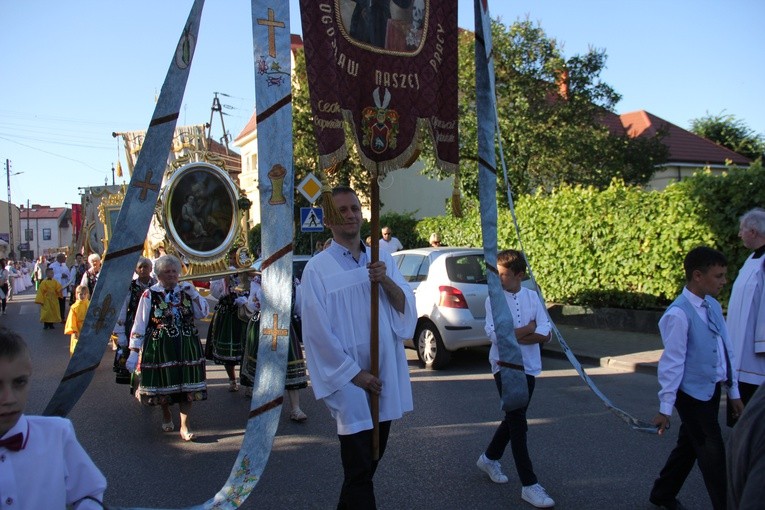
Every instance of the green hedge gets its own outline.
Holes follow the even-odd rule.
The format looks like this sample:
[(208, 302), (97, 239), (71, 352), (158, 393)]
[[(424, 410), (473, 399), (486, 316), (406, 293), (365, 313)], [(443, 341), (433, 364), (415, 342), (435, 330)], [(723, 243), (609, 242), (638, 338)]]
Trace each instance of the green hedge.
[[(605, 190), (580, 187), (562, 187), (550, 194), (519, 197), (516, 201), (516, 212), (521, 230), (522, 242), (538, 281), (548, 301), (582, 305), (648, 309), (665, 307), (677, 294), (684, 283), (682, 264), (685, 254), (695, 246), (706, 245), (719, 249), (729, 258), (729, 281), (733, 280), (748, 253), (737, 237), (739, 216), (753, 207), (765, 205), (765, 170), (759, 166), (749, 169), (732, 169), (722, 176), (704, 172), (669, 186), (665, 191), (647, 191), (615, 182)], [(480, 223), (476, 207), (463, 218), (442, 217), (421, 219), (416, 228), (421, 239), (426, 240), (429, 232), (438, 231), (448, 246), (481, 246)], [(499, 249), (519, 247), (509, 211), (499, 212)], [(729, 284), (719, 298), (726, 303), (730, 290)]]
[[(641, 309), (663, 308), (677, 295), (684, 283), (682, 264), (685, 255), (693, 246), (706, 245), (721, 250), (729, 259), (728, 280), (732, 282), (748, 253), (738, 238), (738, 218), (751, 207), (765, 206), (765, 171), (760, 164), (747, 169), (733, 169), (722, 175), (701, 172), (661, 191), (647, 191), (615, 181), (605, 191), (589, 187), (564, 186), (551, 193), (519, 197), (516, 201), (516, 209), (523, 245), (535, 274), (548, 302)], [(430, 233), (438, 231), (445, 246), (483, 246), (477, 204), (465, 204), (463, 219), (449, 216), (431, 217), (417, 221), (407, 214), (381, 214), (380, 226), (388, 225), (406, 248), (427, 246)], [(520, 248), (509, 210), (499, 213), (499, 249)], [(310, 236), (297, 230), (294, 253), (311, 253)], [(260, 240), (260, 225), (250, 231), (250, 248), (258, 247)], [(332, 235), (327, 228), (322, 234), (314, 234), (313, 240), (324, 240)], [(362, 228), (362, 240), (371, 232), (366, 221)], [(726, 303), (731, 289), (729, 284), (720, 297)]]

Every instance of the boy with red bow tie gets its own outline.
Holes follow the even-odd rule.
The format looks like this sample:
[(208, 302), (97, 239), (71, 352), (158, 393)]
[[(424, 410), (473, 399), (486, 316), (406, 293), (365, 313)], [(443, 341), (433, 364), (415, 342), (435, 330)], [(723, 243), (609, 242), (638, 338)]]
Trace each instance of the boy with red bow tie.
[(0, 506), (22, 510), (33, 510), (45, 508), (73, 508), (77, 510), (101, 509), (106, 480), (78, 442), (71, 421), (58, 417), (28, 416), (22, 414), (28, 398), (32, 366), (27, 346), (19, 335), (5, 328), (0, 328), (0, 481)]

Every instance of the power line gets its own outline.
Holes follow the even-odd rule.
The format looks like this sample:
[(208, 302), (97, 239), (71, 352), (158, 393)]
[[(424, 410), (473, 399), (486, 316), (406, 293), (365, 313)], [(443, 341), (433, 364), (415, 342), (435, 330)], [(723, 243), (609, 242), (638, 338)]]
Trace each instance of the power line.
[(0, 136), (0, 139), (43, 153), (47, 154), (67, 160), (78, 163), (86, 167), (91, 169), (100, 174), (105, 173), (102, 169), (100, 170), (85, 162), (80, 160), (75, 159), (59, 154), (25, 144), (16, 141), (2, 136)]

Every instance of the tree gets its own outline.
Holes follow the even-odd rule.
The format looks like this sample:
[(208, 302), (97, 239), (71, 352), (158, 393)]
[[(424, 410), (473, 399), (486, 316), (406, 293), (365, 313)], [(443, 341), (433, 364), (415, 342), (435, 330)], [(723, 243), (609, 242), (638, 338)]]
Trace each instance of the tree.
[[(599, 78), (607, 59), (605, 51), (591, 48), (586, 54), (565, 59), (557, 40), (548, 37), (540, 26), (526, 19), (506, 27), (498, 19), (492, 22), (497, 103), (505, 159), (513, 194), (526, 194), (538, 189), (548, 190), (561, 183), (607, 186), (615, 176), (630, 184), (645, 184), (652, 177), (654, 166), (666, 160), (667, 150), (660, 141), (660, 136), (653, 139), (635, 139), (611, 134), (601, 119), (612, 111), (621, 96)], [(458, 78), (459, 82), (460, 173), (463, 193), (469, 197), (477, 197), (477, 121), (475, 111), (475, 83), (474, 34), (464, 30), (459, 37)], [(498, 185), (504, 190), (504, 178), (500, 172)], [(429, 161), (428, 170), (440, 175)]]
[[(318, 150), (313, 123), (314, 116), (311, 107), (304, 50), (302, 49), (294, 50), (295, 62), (292, 79), (293, 151), (294, 179), (296, 187), (311, 171), (318, 176)], [(369, 201), (370, 177), (361, 165), (354, 147), (350, 147), (348, 160), (344, 162), (335, 174), (330, 176), (321, 176), (327, 185), (333, 186), (342, 184), (353, 186), (363, 203)], [(295, 189), (294, 213), (295, 223), (295, 234), (294, 248), (296, 253), (311, 253), (313, 249), (310, 235), (300, 231), (300, 208), (308, 205), (302, 195)], [(259, 244), (259, 230), (253, 230), (251, 242)], [(326, 233), (319, 237), (328, 237)]]
[(732, 115), (722, 113), (714, 115), (708, 113), (703, 117), (692, 120), (690, 129), (693, 133), (708, 139), (731, 150), (754, 160), (761, 158), (765, 152), (765, 138), (762, 134), (758, 134), (748, 127), (744, 121)]
[[(292, 103), (293, 111), (293, 142), (295, 178), (296, 185), (309, 173), (316, 171), (318, 166), (318, 150), (313, 123), (313, 113), (311, 108), (304, 49), (295, 50), (295, 66), (293, 72)], [(332, 186), (339, 185), (352, 185), (363, 202), (368, 200), (370, 185), (370, 175), (362, 166), (353, 142), (346, 142), (349, 146), (349, 157), (340, 167), (334, 175), (326, 176), (327, 184)], [(346, 140), (354, 140), (349, 127), (346, 131)]]

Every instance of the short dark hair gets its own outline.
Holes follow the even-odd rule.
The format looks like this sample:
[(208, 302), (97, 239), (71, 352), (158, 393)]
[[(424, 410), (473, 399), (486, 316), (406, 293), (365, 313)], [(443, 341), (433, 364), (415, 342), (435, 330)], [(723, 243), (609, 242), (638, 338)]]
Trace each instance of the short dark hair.
[(356, 193), (354, 189), (349, 186), (344, 185), (340, 185), (333, 188), (332, 189), (332, 195), (333, 197), (339, 194), (350, 193), (356, 195)]
[(27, 345), (21, 336), (15, 332), (5, 327), (0, 327), (0, 359), (5, 359), (12, 360), (28, 352), (28, 349)]
[(510, 270), (517, 274), (521, 272), (525, 272), (527, 267), (526, 262), (521, 252), (513, 249), (508, 249), (499, 252), (497, 256), (497, 265)]
[(691, 281), (693, 276), (693, 272), (697, 270), (701, 271), (705, 273), (708, 269), (714, 266), (727, 267), (728, 263), (727, 259), (723, 253), (715, 249), (704, 246), (693, 248), (686, 256), (683, 265), (686, 277), (686, 281)]

